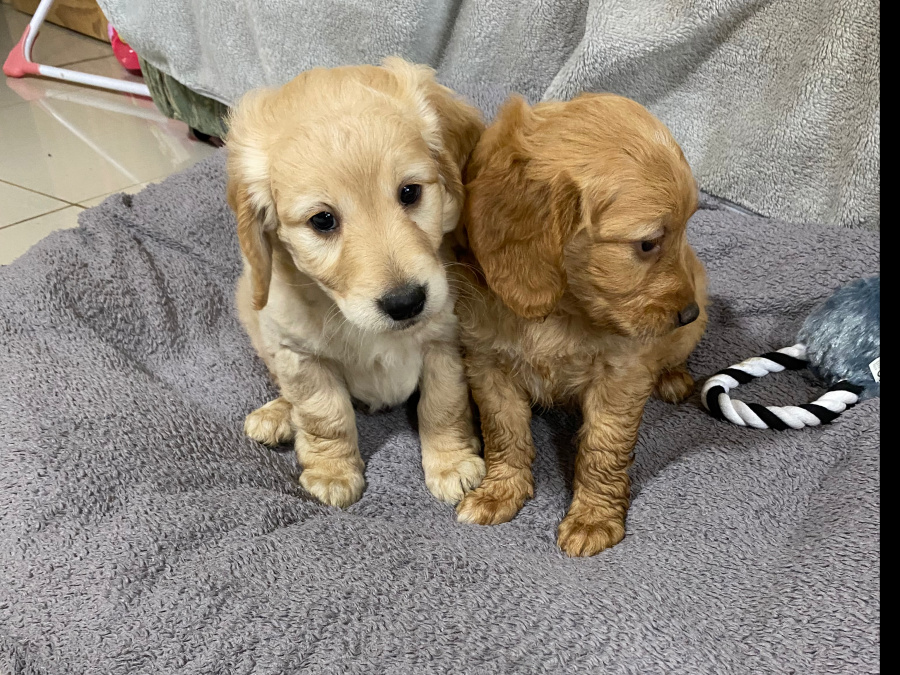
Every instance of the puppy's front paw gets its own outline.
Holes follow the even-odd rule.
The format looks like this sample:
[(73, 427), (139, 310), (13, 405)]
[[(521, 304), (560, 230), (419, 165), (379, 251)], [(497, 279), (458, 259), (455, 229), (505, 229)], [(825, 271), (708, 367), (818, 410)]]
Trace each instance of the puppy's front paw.
[(329, 462), (325, 465), (304, 468), (299, 479), (300, 485), (322, 502), (328, 505), (345, 508), (359, 500), (365, 488), (365, 481), (362, 469), (352, 463), (345, 463)]
[(294, 437), (294, 431), (290, 422), (291, 404), (285, 399), (280, 397), (251, 412), (245, 419), (244, 430), (246, 435), (250, 438), (268, 446), (277, 446), (281, 444), (290, 442)]
[(671, 403), (678, 403), (688, 398), (693, 391), (695, 384), (693, 379), (683, 366), (665, 370), (659, 375), (655, 386), (654, 393), (661, 400)]
[(559, 525), (557, 542), (559, 547), (563, 552), (572, 557), (585, 557), (592, 556), (618, 543), (623, 539), (625, 532), (624, 520), (614, 519), (602, 519), (587, 513), (574, 514), (570, 512)]
[(517, 481), (495, 481), (486, 481), (478, 488), (464, 497), (457, 507), (457, 521), (467, 523), (485, 525), (494, 525), (510, 521), (521, 509), (524, 504), (525, 500), (533, 496), (533, 483), (525, 480)]
[(485, 465), (483, 459), (470, 451), (434, 453), (428, 460), (423, 460), (426, 485), (431, 493), (438, 499), (446, 503), (455, 504), (468, 492), (480, 484), (485, 474)]

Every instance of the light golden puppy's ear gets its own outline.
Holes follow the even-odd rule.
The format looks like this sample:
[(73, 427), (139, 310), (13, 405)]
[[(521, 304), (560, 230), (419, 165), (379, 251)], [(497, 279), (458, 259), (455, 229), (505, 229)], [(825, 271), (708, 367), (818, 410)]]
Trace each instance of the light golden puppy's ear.
[(427, 66), (410, 63), (398, 57), (388, 57), (383, 62), (383, 66), (394, 74), (403, 89), (413, 102), (424, 125), (423, 135), (438, 165), (440, 177), (444, 188), (451, 198), (450, 211), (445, 214), (445, 233), (455, 228), (464, 196), (464, 189), (461, 176), (470, 155), (484, 129), (483, 119), (479, 110), (465, 101), (450, 89), (436, 82), (434, 70)]
[(255, 207), (248, 189), (236, 179), (229, 178), (227, 188), (228, 203), (236, 214), (238, 238), (241, 250), (251, 269), (252, 306), (256, 310), (262, 310), (267, 304), (272, 268), (272, 247), (264, 227), (265, 214)]
[(564, 265), (564, 248), (580, 222), (582, 209), (580, 190), (570, 178), (562, 172), (546, 180), (530, 175), (528, 150), (524, 146), (521, 131), (531, 120), (531, 111), (523, 99), (515, 97), (504, 105), (473, 156), (473, 176), (467, 185), (467, 198), (464, 219), (470, 247), (484, 271), (488, 285), (517, 314), (528, 319), (544, 318), (552, 311), (565, 291), (567, 281)]
[(272, 249), (269, 234), (278, 224), (270, 187), (268, 155), (265, 131), (271, 128), (271, 120), (267, 119), (267, 100), (270, 92), (259, 90), (246, 95), (233, 110), (229, 119), (229, 129), (226, 141), (227, 153), (227, 202), (236, 215), (238, 240), (243, 254), (251, 268), (252, 303), (254, 309), (261, 310), (267, 304), (272, 268)]

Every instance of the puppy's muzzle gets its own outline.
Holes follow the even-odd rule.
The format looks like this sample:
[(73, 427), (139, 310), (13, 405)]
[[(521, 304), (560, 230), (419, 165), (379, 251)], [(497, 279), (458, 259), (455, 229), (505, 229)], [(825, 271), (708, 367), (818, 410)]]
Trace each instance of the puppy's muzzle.
[(698, 304), (696, 302), (692, 302), (684, 307), (678, 314), (678, 326), (685, 326), (695, 321), (699, 317), (700, 311)]
[(377, 302), (382, 311), (395, 321), (406, 321), (419, 315), (425, 307), (427, 297), (426, 286), (414, 284), (407, 284), (393, 289), (381, 297)]

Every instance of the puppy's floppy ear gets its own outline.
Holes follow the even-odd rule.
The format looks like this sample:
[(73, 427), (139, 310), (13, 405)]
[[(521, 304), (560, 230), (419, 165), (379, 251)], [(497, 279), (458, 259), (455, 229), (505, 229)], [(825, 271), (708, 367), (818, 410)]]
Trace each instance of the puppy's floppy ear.
[(470, 155), (485, 128), (480, 111), (465, 101), (450, 89), (436, 82), (434, 69), (423, 65), (412, 64), (398, 57), (388, 57), (383, 62), (383, 66), (393, 73), (414, 104), (424, 124), (423, 135), (438, 165), (441, 182), (450, 198), (444, 209), (444, 233), (456, 227), (464, 197), (464, 190), (461, 175)]
[(227, 197), (229, 205), (236, 214), (238, 239), (243, 254), (250, 266), (251, 272), (252, 305), (255, 310), (262, 310), (267, 304), (272, 268), (272, 247), (264, 224), (268, 214), (255, 206), (248, 188), (237, 178), (229, 176), (227, 187)]
[(261, 310), (267, 304), (272, 268), (272, 247), (269, 236), (278, 224), (270, 187), (267, 142), (264, 134), (271, 126), (266, 118), (268, 91), (258, 90), (246, 95), (233, 110), (229, 119), (229, 129), (226, 142), (228, 152), (227, 163), (227, 202), (236, 215), (238, 239), (243, 254), (251, 268), (252, 303), (254, 309)]
[(531, 112), (523, 98), (515, 97), (504, 105), (493, 124), (484, 135), (472, 159), (472, 175), (467, 186), (465, 221), (469, 244), (484, 272), (488, 284), (516, 314), (529, 319), (543, 318), (552, 311), (565, 291), (567, 281), (564, 265), (564, 249), (581, 219), (581, 197), (579, 189), (567, 174), (560, 174), (547, 178), (536, 176), (529, 163), (530, 159), (521, 133), (531, 121)]

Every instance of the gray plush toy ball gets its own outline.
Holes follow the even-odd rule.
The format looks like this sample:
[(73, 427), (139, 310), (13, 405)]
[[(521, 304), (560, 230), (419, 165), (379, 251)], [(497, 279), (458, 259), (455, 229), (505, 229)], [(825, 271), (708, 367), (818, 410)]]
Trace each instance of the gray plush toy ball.
[[(831, 422), (845, 410), (863, 399), (880, 396), (880, 276), (855, 281), (840, 288), (808, 316), (798, 333), (797, 344), (752, 358), (718, 372), (705, 382), (701, 395), (703, 405), (716, 417), (743, 426), (765, 429), (797, 429)], [(818, 400), (798, 406), (763, 406), (730, 398), (728, 392), (739, 385), (773, 372), (808, 368), (830, 387)]]
[(798, 333), (798, 342), (805, 344), (810, 367), (813, 372), (830, 386), (841, 380), (845, 380), (862, 388), (860, 400), (880, 396), (880, 368), (876, 379), (870, 366), (875, 361), (880, 366), (880, 276), (855, 281), (840, 288), (809, 315)]

